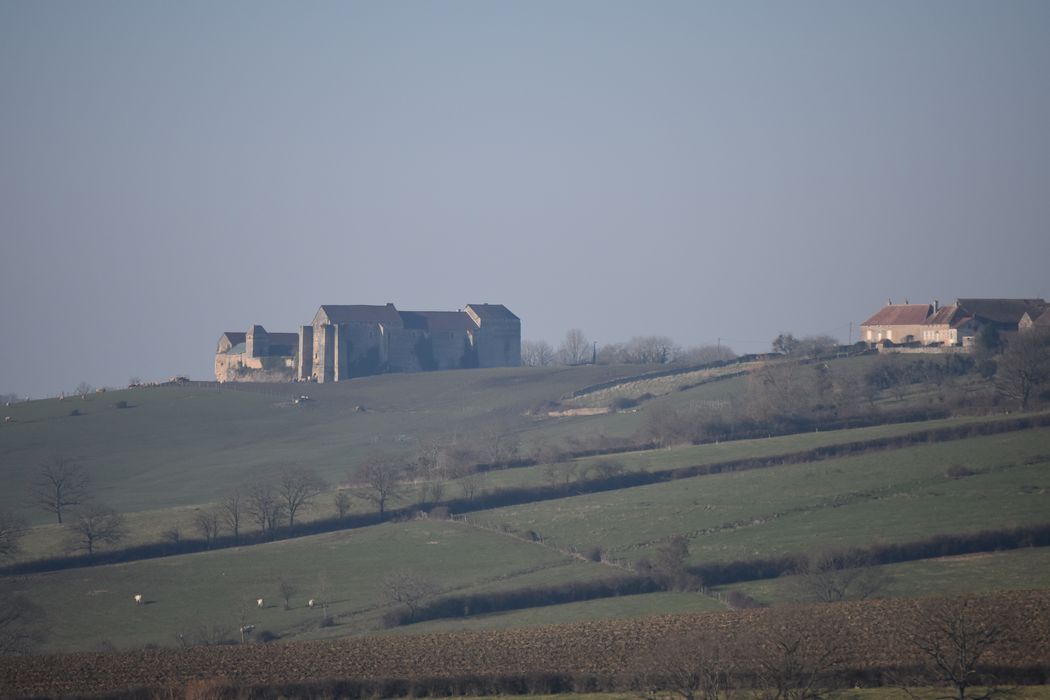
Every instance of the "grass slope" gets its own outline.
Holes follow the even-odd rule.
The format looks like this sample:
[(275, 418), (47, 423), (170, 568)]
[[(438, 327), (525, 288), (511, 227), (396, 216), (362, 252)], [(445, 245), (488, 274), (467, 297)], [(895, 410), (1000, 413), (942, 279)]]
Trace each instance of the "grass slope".
[[(341, 479), (366, 456), (377, 452), (408, 453), (425, 441), (460, 434), (477, 436), (494, 429), (519, 435), (526, 445), (569, 435), (568, 421), (524, 415), (538, 404), (592, 383), (639, 372), (637, 367), (525, 368), (455, 371), (372, 377), (328, 385), (299, 384), (138, 388), (66, 399), (28, 402), (4, 409), (14, 422), (0, 425), (0, 510), (15, 510), (35, 523), (47, 523), (50, 517), (27, 504), (30, 484), (37, 466), (57, 455), (79, 459), (89, 470), (98, 499), (123, 512), (194, 504), (215, 500), (228, 490), (295, 464), (308, 464), (333, 482)], [(314, 400), (296, 405), (291, 399), (303, 392)], [(123, 400), (129, 408), (115, 408)]]
[[(133, 648), (148, 644), (175, 645), (179, 631), (193, 635), (199, 625), (224, 627), (235, 638), (242, 621), (284, 637), (319, 637), (357, 634), (377, 628), (382, 613), (392, 605), (385, 596), (384, 576), (395, 571), (412, 571), (431, 579), (443, 593), (532, 585), (610, 576), (617, 573), (608, 567), (571, 558), (547, 548), (448, 521), (412, 521), (236, 549), (28, 576), (14, 582), (26, 596), (46, 609), (52, 626), (49, 650), (89, 649), (110, 646)], [(319, 630), (320, 610), (306, 607), (308, 599), (329, 599), (337, 625)], [(277, 591), (282, 579), (296, 587), (291, 610), (284, 610)], [(135, 606), (131, 596), (141, 592), (148, 604)], [(254, 602), (262, 596), (266, 606), (259, 610)]]
[[(653, 548), (674, 534), (690, 534), (693, 563), (742, 559), (808, 550), (818, 546), (865, 544), (880, 539), (899, 541), (939, 533), (1044, 522), (1050, 516), (1048, 458), (1050, 428), (979, 438), (763, 470), (697, 477), (666, 483), (486, 511), (473, 517), (490, 526), (537, 532), (553, 545), (583, 550), (602, 545), (610, 556), (632, 560), (651, 555)], [(945, 476), (945, 470), (955, 463), (984, 472), (956, 481)]]

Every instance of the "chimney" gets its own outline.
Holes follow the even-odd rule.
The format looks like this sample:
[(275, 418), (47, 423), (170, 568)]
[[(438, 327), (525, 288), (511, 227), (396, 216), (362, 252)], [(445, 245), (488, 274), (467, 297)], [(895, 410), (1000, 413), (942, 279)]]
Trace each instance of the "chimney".
[(939, 300), (935, 299), (933, 302), (934, 313), (935, 312), (939, 311)]
[(893, 299), (889, 298), (887, 300), (887, 305), (892, 305), (892, 300)]

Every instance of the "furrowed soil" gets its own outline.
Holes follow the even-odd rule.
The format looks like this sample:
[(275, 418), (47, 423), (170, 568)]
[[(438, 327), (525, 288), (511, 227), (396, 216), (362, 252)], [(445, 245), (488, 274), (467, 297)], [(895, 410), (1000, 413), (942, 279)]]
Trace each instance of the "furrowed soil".
[[(834, 664), (840, 673), (867, 673), (912, 667), (917, 657), (906, 637), (926, 611), (942, 602), (937, 599), (886, 600), (818, 606), (790, 606), (772, 609), (601, 621), (513, 630), (469, 632), (414, 636), (364, 637), (325, 641), (175, 649), (153, 649), (115, 653), (90, 653), (0, 659), (0, 695), (7, 697), (109, 694), (138, 689), (176, 688), (201, 679), (220, 679), (244, 687), (302, 684), (338, 679), (492, 678), (557, 673), (604, 679), (637, 679), (643, 677), (654, 650), (679, 635), (700, 633), (720, 644), (752, 640), (755, 649), (782, 631), (803, 627), (812, 634), (833, 638), (841, 654)], [(1005, 592), (971, 598), (973, 613), (982, 621), (996, 624), (1003, 632), (999, 643), (984, 660), (991, 666), (1017, 670), (1050, 667), (1050, 591)]]

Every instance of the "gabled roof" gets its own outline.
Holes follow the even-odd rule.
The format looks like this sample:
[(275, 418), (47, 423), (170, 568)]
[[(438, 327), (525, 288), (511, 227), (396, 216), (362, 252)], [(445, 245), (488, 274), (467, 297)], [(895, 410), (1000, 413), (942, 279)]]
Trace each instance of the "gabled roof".
[(970, 320), (972, 317), (959, 307), (955, 305), (948, 305), (941, 308), (923, 322), (923, 325), (946, 325), (950, 327), (958, 327)]
[(1032, 317), (1043, 312), (1047, 305), (1044, 299), (1002, 299), (968, 298), (956, 300), (957, 305), (961, 307), (970, 315), (987, 322), (1009, 325), (1016, 325), (1026, 311)]
[(861, 325), (866, 326), (911, 325), (923, 324), (932, 311), (932, 306), (928, 304), (888, 304)]
[(521, 320), (502, 304), (485, 304), (468, 304), (467, 308), (475, 313), (480, 319), (484, 320), (488, 319), (495, 320)]
[(1048, 306), (1039, 316), (1033, 319), (1033, 325), (1041, 327), (1050, 327), (1050, 306)]
[(392, 303), (381, 306), (377, 305), (322, 305), (319, 310), (318, 316), (323, 313), (327, 318), (329, 322), (334, 324), (359, 323), (371, 324), (380, 323), (392, 327), (401, 327), (402, 323), (400, 315)]
[(221, 335), (232, 345), (236, 345), (245, 342), (246, 338), (246, 332), (226, 332)]
[(408, 312), (404, 311), (399, 313), (406, 328), (430, 331), (475, 331), (479, 328), (472, 318), (465, 312), (431, 311)]
[(267, 333), (271, 345), (283, 345), (296, 346), (298, 345), (299, 335), (298, 333)]

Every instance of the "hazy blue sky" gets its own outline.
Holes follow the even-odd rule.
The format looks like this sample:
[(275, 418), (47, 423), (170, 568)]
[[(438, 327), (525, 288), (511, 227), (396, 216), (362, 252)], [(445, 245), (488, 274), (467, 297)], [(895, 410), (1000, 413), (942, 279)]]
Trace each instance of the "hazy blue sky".
[(972, 296), (1050, 296), (1050, 2), (493, 2), (56, 2), (0, 0), (0, 391), (42, 395), (70, 389), (82, 380), (101, 386), (180, 374), (209, 379), (219, 333), (259, 323), (274, 331), (293, 331), (324, 303), (394, 303), (405, 309), (455, 309), (472, 302), (503, 302), (523, 319), (525, 337), (556, 342), (573, 326), (600, 343), (660, 332), (686, 345), (722, 341), (741, 352), (764, 350), (777, 332), (846, 334), (890, 297), (915, 301)]

